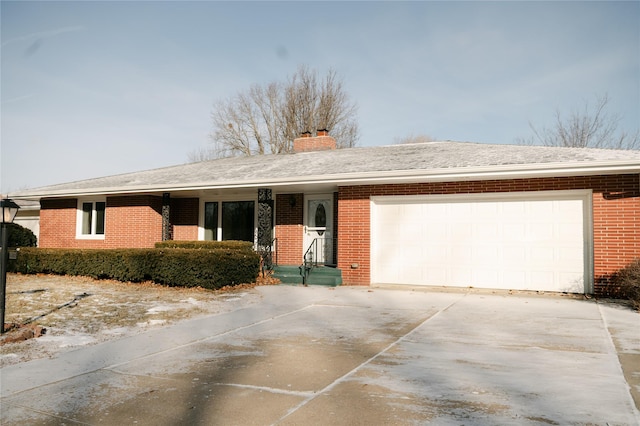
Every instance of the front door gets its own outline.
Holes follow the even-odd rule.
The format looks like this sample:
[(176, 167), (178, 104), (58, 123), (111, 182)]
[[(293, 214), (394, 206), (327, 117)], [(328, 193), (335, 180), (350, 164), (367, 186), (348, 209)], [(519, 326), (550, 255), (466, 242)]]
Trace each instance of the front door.
[(315, 194), (305, 196), (305, 214), (303, 254), (307, 256), (306, 260), (323, 264), (329, 264), (333, 263), (333, 194)]

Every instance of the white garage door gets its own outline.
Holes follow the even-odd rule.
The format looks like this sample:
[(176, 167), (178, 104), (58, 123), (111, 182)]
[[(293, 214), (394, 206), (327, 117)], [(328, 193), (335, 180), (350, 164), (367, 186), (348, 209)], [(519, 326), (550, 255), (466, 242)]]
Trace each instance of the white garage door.
[(547, 192), (510, 194), (479, 194), (460, 196), (399, 196), (373, 197), (371, 208), (371, 270), (373, 283), (468, 287), (572, 292), (577, 293), (590, 292), (589, 267), (590, 236), (589, 232), (591, 195), (584, 191)]

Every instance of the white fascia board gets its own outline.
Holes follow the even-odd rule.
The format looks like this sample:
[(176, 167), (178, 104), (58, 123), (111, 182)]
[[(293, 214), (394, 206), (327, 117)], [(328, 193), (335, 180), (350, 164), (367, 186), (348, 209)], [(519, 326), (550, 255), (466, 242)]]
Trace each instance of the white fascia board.
[(27, 199), (78, 197), (101, 195), (140, 194), (155, 194), (165, 192), (198, 191), (267, 187), (318, 185), (338, 185), (338, 186), (419, 182), (419, 183), (432, 182), (518, 179), (529, 178), (554, 177), (640, 173), (640, 163), (633, 161), (574, 163), (561, 163), (494, 166), (421, 170), (378, 171), (299, 177), (293, 182), (291, 178), (269, 179), (250, 181), (232, 181), (215, 184), (214, 182), (188, 183), (168, 186), (164, 184), (117, 187), (110, 187), (38, 192), (25, 191), (18, 195), (13, 196), (16, 200)]

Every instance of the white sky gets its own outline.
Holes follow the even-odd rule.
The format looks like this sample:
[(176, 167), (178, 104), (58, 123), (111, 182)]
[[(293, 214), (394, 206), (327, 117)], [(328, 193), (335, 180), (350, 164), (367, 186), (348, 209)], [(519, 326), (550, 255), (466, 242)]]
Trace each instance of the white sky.
[(28, 188), (185, 163), (188, 153), (207, 144), (213, 103), (247, 89), (252, 84), (286, 79), (302, 63), (323, 73), (331, 67), (343, 78), (346, 90), (359, 106), (360, 146), (388, 145), (401, 136), (427, 134), (440, 139), (494, 143), (514, 143), (516, 138), (530, 136), (529, 121), (541, 126), (553, 121), (555, 109), (569, 112), (606, 93), (610, 97), (609, 112), (621, 116), (620, 128), (633, 133), (640, 127), (640, 2), (211, 2), (1, 2), (1, 102), (0, 191), (4, 193)]

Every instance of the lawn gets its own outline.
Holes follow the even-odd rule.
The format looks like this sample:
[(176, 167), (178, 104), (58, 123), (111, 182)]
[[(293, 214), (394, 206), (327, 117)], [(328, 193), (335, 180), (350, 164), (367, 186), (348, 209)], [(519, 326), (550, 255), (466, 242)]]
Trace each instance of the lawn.
[(45, 327), (46, 333), (40, 337), (13, 343), (5, 342), (16, 334), (17, 329), (4, 334), (1, 340), (0, 367), (39, 358), (50, 357), (62, 351), (139, 333), (154, 327), (158, 327), (192, 318), (226, 312), (237, 308), (239, 304), (257, 303), (259, 296), (249, 285), (214, 291), (197, 288), (168, 287), (150, 283), (124, 283), (107, 280), (95, 280), (90, 278), (47, 275), (26, 275), (8, 274), (7, 282), (5, 322), (21, 326), (28, 325)]

